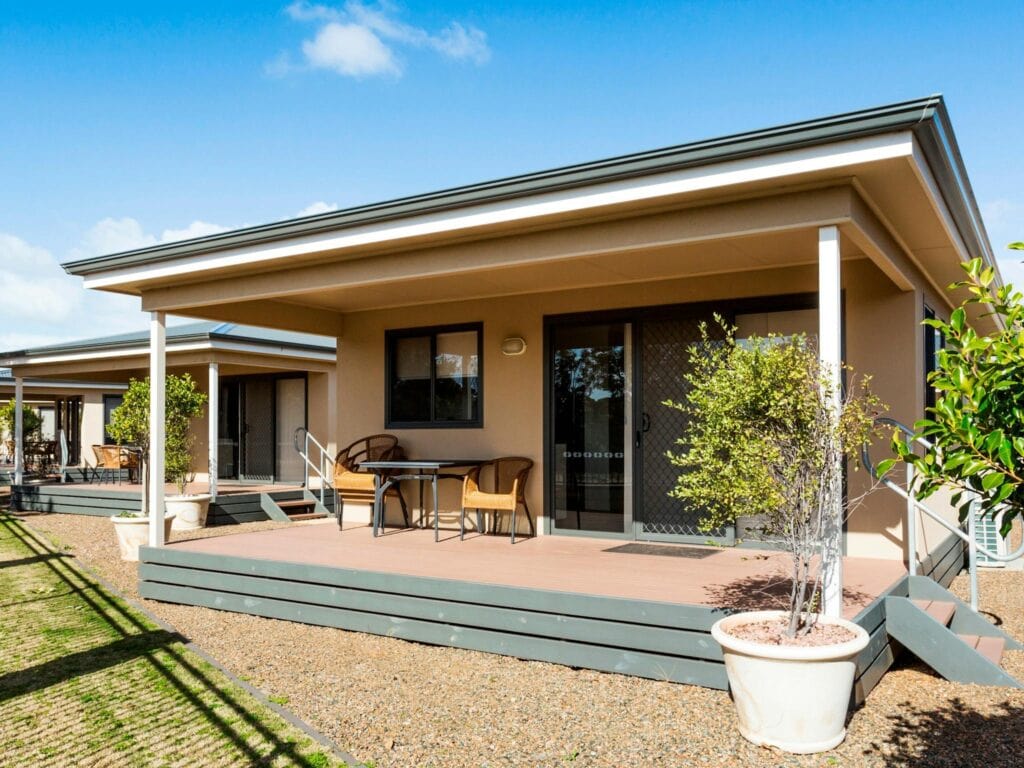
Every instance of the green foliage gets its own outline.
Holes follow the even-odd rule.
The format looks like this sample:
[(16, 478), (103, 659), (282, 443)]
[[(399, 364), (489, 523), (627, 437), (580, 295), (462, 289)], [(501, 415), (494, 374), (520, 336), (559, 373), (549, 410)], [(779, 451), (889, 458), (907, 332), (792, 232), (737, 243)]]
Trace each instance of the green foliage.
[[(191, 461), (191, 451), (194, 440), (190, 430), (191, 419), (202, 416), (207, 397), (204, 393), (198, 391), (194, 379), (187, 373), (179, 376), (171, 374), (166, 377), (165, 414), (165, 477), (178, 484), (179, 490), (183, 494), (192, 474)], [(141, 449), (144, 457), (148, 458), (150, 449), (149, 418), (150, 384), (148, 378), (144, 380), (131, 380), (121, 405), (112, 412), (108, 432), (118, 444), (138, 445)]]
[[(12, 399), (0, 407), (0, 434), (13, 440), (15, 428), (16, 401)], [(32, 438), (40, 428), (42, 422), (40, 417), (34, 409), (24, 403), (22, 407), (23, 419), (23, 436), (26, 440)]]
[[(917, 474), (916, 496), (923, 500), (944, 487), (953, 486), (961, 520), (967, 517), (974, 495), (978, 498), (982, 513), (991, 517), (1004, 508), (1003, 535), (1008, 535), (1013, 519), (1024, 511), (1024, 305), (1021, 294), (1010, 285), (994, 288), (995, 270), (976, 258), (962, 265), (968, 278), (949, 287), (966, 289), (970, 295), (952, 314), (948, 322), (936, 319), (924, 321), (944, 334), (946, 345), (937, 355), (937, 368), (928, 379), (936, 391), (936, 405), (914, 426), (918, 436), (930, 441), (934, 447), (923, 455), (916, 455), (902, 439), (894, 437), (893, 448), (899, 458), (913, 465)], [(998, 328), (984, 335), (968, 317), (968, 310), (977, 310), (996, 320)], [(895, 461), (882, 462), (880, 471), (887, 471)], [(1024, 250), (1024, 243), (1014, 243), (1011, 247)]]
[(815, 610), (818, 582), (807, 592), (815, 557), (820, 554), (830, 520), (823, 512), (842, 502), (842, 463), (872, 434), (874, 417), (881, 405), (868, 391), (866, 378), (857, 394), (852, 386), (846, 394), (836, 393), (828, 371), (821, 368), (817, 354), (805, 336), (753, 338), (737, 341), (733, 329), (722, 324), (725, 340), (712, 339), (706, 327), (702, 328), (702, 341), (689, 349), (690, 373), (685, 375), (683, 401), (667, 401), (665, 405), (683, 412), (689, 425), (687, 434), (677, 442), (678, 450), (668, 452), (668, 459), (681, 471), (671, 496), (702, 510), (701, 529), (708, 532), (735, 522), (737, 517), (756, 516), (762, 520), (765, 536), (781, 541), (792, 554), (794, 562), (790, 633), (812, 622), (799, 618), (802, 612)]

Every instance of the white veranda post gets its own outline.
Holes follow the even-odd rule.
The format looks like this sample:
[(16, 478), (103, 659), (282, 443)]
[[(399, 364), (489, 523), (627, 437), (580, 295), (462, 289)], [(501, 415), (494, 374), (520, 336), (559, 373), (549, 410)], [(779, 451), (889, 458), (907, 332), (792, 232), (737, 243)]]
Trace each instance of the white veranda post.
[(24, 382), (22, 377), (15, 377), (15, 386), (14, 443), (14, 485), (19, 485), (23, 482), (24, 466), (24, 423), (23, 419), (24, 397)]
[[(819, 294), (818, 298), (819, 316), (818, 350), (822, 371), (831, 378), (832, 399), (830, 406), (838, 411), (841, 401), (841, 295), (839, 230), (836, 226), (819, 227), (818, 250)], [(823, 510), (825, 518), (822, 565), (824, 615), (841, 618), (843, 607), (842, 539), (843, 517), (842, 490), (838, 488), (830, 495), (834, 502), (831, 510)], [(841, 478), (841, 467), (838, 467), (834, 477)]]
[(208, 369), (208, 404), (207, 409), (208, 431), (208, 472), (209, 494), (215, 498), (217, 494), (219, 426), (219, 363), (211, 362)]
[(150, 323), (150, 358), (149, 461), (148, 485), (150, 522), (149, 531), (149, 545), (156, 547), (164, 544), (165, 492), (165, 404), (166, 382), (166, 318), (164, 312), (152, 312)]

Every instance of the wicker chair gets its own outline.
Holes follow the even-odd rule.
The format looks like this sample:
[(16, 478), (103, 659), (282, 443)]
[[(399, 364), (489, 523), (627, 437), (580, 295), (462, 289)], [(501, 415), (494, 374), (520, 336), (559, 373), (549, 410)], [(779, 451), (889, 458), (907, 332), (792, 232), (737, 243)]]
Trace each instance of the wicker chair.
[(91, 445), (95, 456), (98, 481), (103, 482), (104, 477), (120, 482), (122, 463), (122, 449), (116, 445)]
[[(398, 438), (389, 434), (379, 434), (361, 438), (339, 451), (335, 458), (333, 482), (338, 498), (337, 520), (339, 529), (342, 528), (345, 498), (373, 504), (374, 499), (375, 477), (374, 473), (359, 469), (359, 463), (365, 461), (396, 461), (405, 458), (403, 450), (398, 444)], [(386, 490), (384, 500), (397, 497), (400, 503), (405, 524), (408, 528), (410, 519), (407, 505), (398, 484), (394, 484)]]
[[(535, 535), (535, 528), (525, 496), (525, 489), (533, 463), (531, 459), (520, 457), (501, 457), (474, 467), (465, 475), (463, 483), (462, 504), (460, 523), (460, 539), (464, 539), (466, 509), (472, 508), (476, 509), (478, 530), (483, 531), (481, 509), (511, 512), (511, 543), (515, 544), (516, 528), (516, 511), (519, 505), (523, 506), (529, 524), (531, 535)], [(480, 477), (482, 469), (492, 467), (493, 490), (487, 491), (481, 489)], [(491, 533), (497, 533), (497, 515), (495, 514)]]

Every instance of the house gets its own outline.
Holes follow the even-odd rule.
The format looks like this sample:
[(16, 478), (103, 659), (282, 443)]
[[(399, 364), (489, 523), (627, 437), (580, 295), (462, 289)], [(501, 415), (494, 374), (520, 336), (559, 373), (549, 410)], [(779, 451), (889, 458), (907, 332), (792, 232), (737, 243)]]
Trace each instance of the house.
[[(120, 401), (127, 384), (116, 382), (23, 378), (23, 403), (34, 411), (41, 421), (37, 439), (55, 454), (59, 449), (60, 435), (63, 430), (67, 444), (67, 466), (79, 466), (83, 456), (89, 456), (91, 444), (104, 442), (103, 429), (111, 406)], [(12, 479), (14, 464), (14, 436), (5, 433), (0, 440), (0, 484), (5, 484)], [(16, 399), (16, 380), (9, 368), (0, 368), (0, 403), (6, 403)]]
[[(214, 480), (256, 481), (266, 483), (303, 481), (305, 467), (293, 444), (294, 430), (328, 422), (328, 396), (335, 369), (334, 340), (311, 334), (266, 329), (227, 322), (193, 322), (169, 327), (167, 334), (167, 360), (170, 373), (191, 375), (200, 390), (210, 396), (210, 405), (193, 427), (196, 480), (203, 484), (210, 481), (210, 467), (216, 467)], [(105, 429), (130, 380), (149, 376), (149, 334), (143, 331), (0, 354), (0, 364), (7, 367), (11, 376), (0, 380), (0, 394), (8, 399), (15, 395), (16, 381), (22, 380), (26, 403), (39, 405), (44, 415), (44, 432), (63, 433), (69, 449), (64, 463), (78, 479), (91, 479), (96, 463), (93, 446), (113, 443)]]
[[(410, 455), (436, 457), (526, 456), (536, 461), (526, 494), (543, 539), (585, 549), (587, 541), (750, 544), (754, 532), (741, 526), (708, 538), (697, 529), (698, 511), (666, 496), (675, 476), (664, 456), (686, 427), (662, 401), (679, 396), (689, 346), (716, 313), (738, 328), (740, 335), (805, 332), (816, 337), (821, 359), (837, 372), (840, 360), (873, 377), (873, 389), (899, 421), (910, 424), (925, 413), (936, 339), (920, 322), (930, 315), (946, 316), (962, 296), (946, 289), (971, 257), (996, 266), (944, 101), (934, 95), (922, 99), (129, 251), (64, 264), (90, 288), (135, 295), (152, 318), (153, 371), (163, 366), (163, 323), (167, 312), (337, 337), (337, 376), (330, 392), (337, 443), (384, 431), (396, 434)], [(907, 548), (905, 501), (886, 491), (873, 492), (844, 523), (843, 554), (900, 569), (910, 559), (945, 582), (963, 561), (961, 545), (933, 520), (918, 520), (915, 552)], [(213, 592), (171, 586), (170, 567), (217, 567), (173, 546), (149, 552), (153, 595), (212, 605)], [(441, 500), (444, 522), (455, 525), (459, 488), (451, 486)], [(849, 472), (849, 494), (860, 495), (870, 482), (865, 472)], [(455, 637), (425, 628), (414, 637)], [(367, 618), (368, 631), (394, 631)], [(568, 589), (552, 577), (545, 589)]]

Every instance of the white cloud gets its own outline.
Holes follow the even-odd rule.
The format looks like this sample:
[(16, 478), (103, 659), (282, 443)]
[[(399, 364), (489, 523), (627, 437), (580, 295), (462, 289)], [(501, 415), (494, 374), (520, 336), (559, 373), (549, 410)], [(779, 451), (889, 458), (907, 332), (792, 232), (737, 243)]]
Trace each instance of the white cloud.
[(338, 209), (338, 205), (331, 203), (327, 203), (323, 201), (315, 201), (298, 212), (294, 217), (298, 218), (320, 214), (334, 211)]
[(230, 228), (198, 220), (180, 229), (166, 229), (158, 236), (146, 232), (140, 222), (130, 216), (117, 219), (109, 217), (98, 222), (85, 233), (81, 245), (71, 251), (70, 257), (76, 259), (128, 251), (164, 243), (200, 237), (225, 231)]
[(175, 230), (167, 229), (163, 231), (159, 242), (163, 243), (202, 237), (227, 231), (231, 228), (199, 220), (196, 220), (184, 228)]
[[(301, 0), (288, 6), (285, 11), (293, 20), (320, 24), (314, 37), (303, 42), (302, 47), (306, 68), (325, 69), (356, 78), (385, 75), (400, 76), (402, 69), (394, 48), (398, 46), (432, 50), (448, 58), (482, 64), (489, 60), (490, 54), (486, 33), (478, 28), (453, 21), (436, 33), (399, 21), (397, 8), (388, 1), (372, 6), (353, 0), (340, 7), (312, 3)], [(272, 76), (281, 76), (302, 68), (293, 64), (287, 53), (283, 53), (265, 65), (265, 71)]]
[(303, 42), (302, 50), (311, 67), (332, 70), (340, 74), (356, 77), (400, 73), (400, 69), (394, 58), (391, 50), (369, 28), (355, 24), (345, 24), (330, 22), (319, 30), (314, 39)]
[[(181, 229), (165, 229), (158, 236), (146, 231), (140, 222), (130, 217), (108, 217), (96, 223), (85, 232), (78, 246), (70, 250), (65, 259), (58, 260), (48, 249), (33, 245), (14, 235), (0, 232), (0, 348), (2, 352), (54, 343), (145, 329), (145, 317), (140, 310), (138, 298), (84, 289), (80, 279), (66, 274), (58, 261), (108, 254), (226, 231), (226, 227), (203, 221), (195, 221)], [(176, 318), (169, 318), (169, 323), (181, 322)]]
[(80, 280), (64, 273), (56, 258), (46, 249), (32, 245), (14, 235), (0, 233), (0, 263), (4, 267), (0, 274), (0, 329), (0, 350), (6, 351), (79, 338), (103, 335), (138, 329), (145, 324), (136, 298), (86, 291), (82, 288)]

